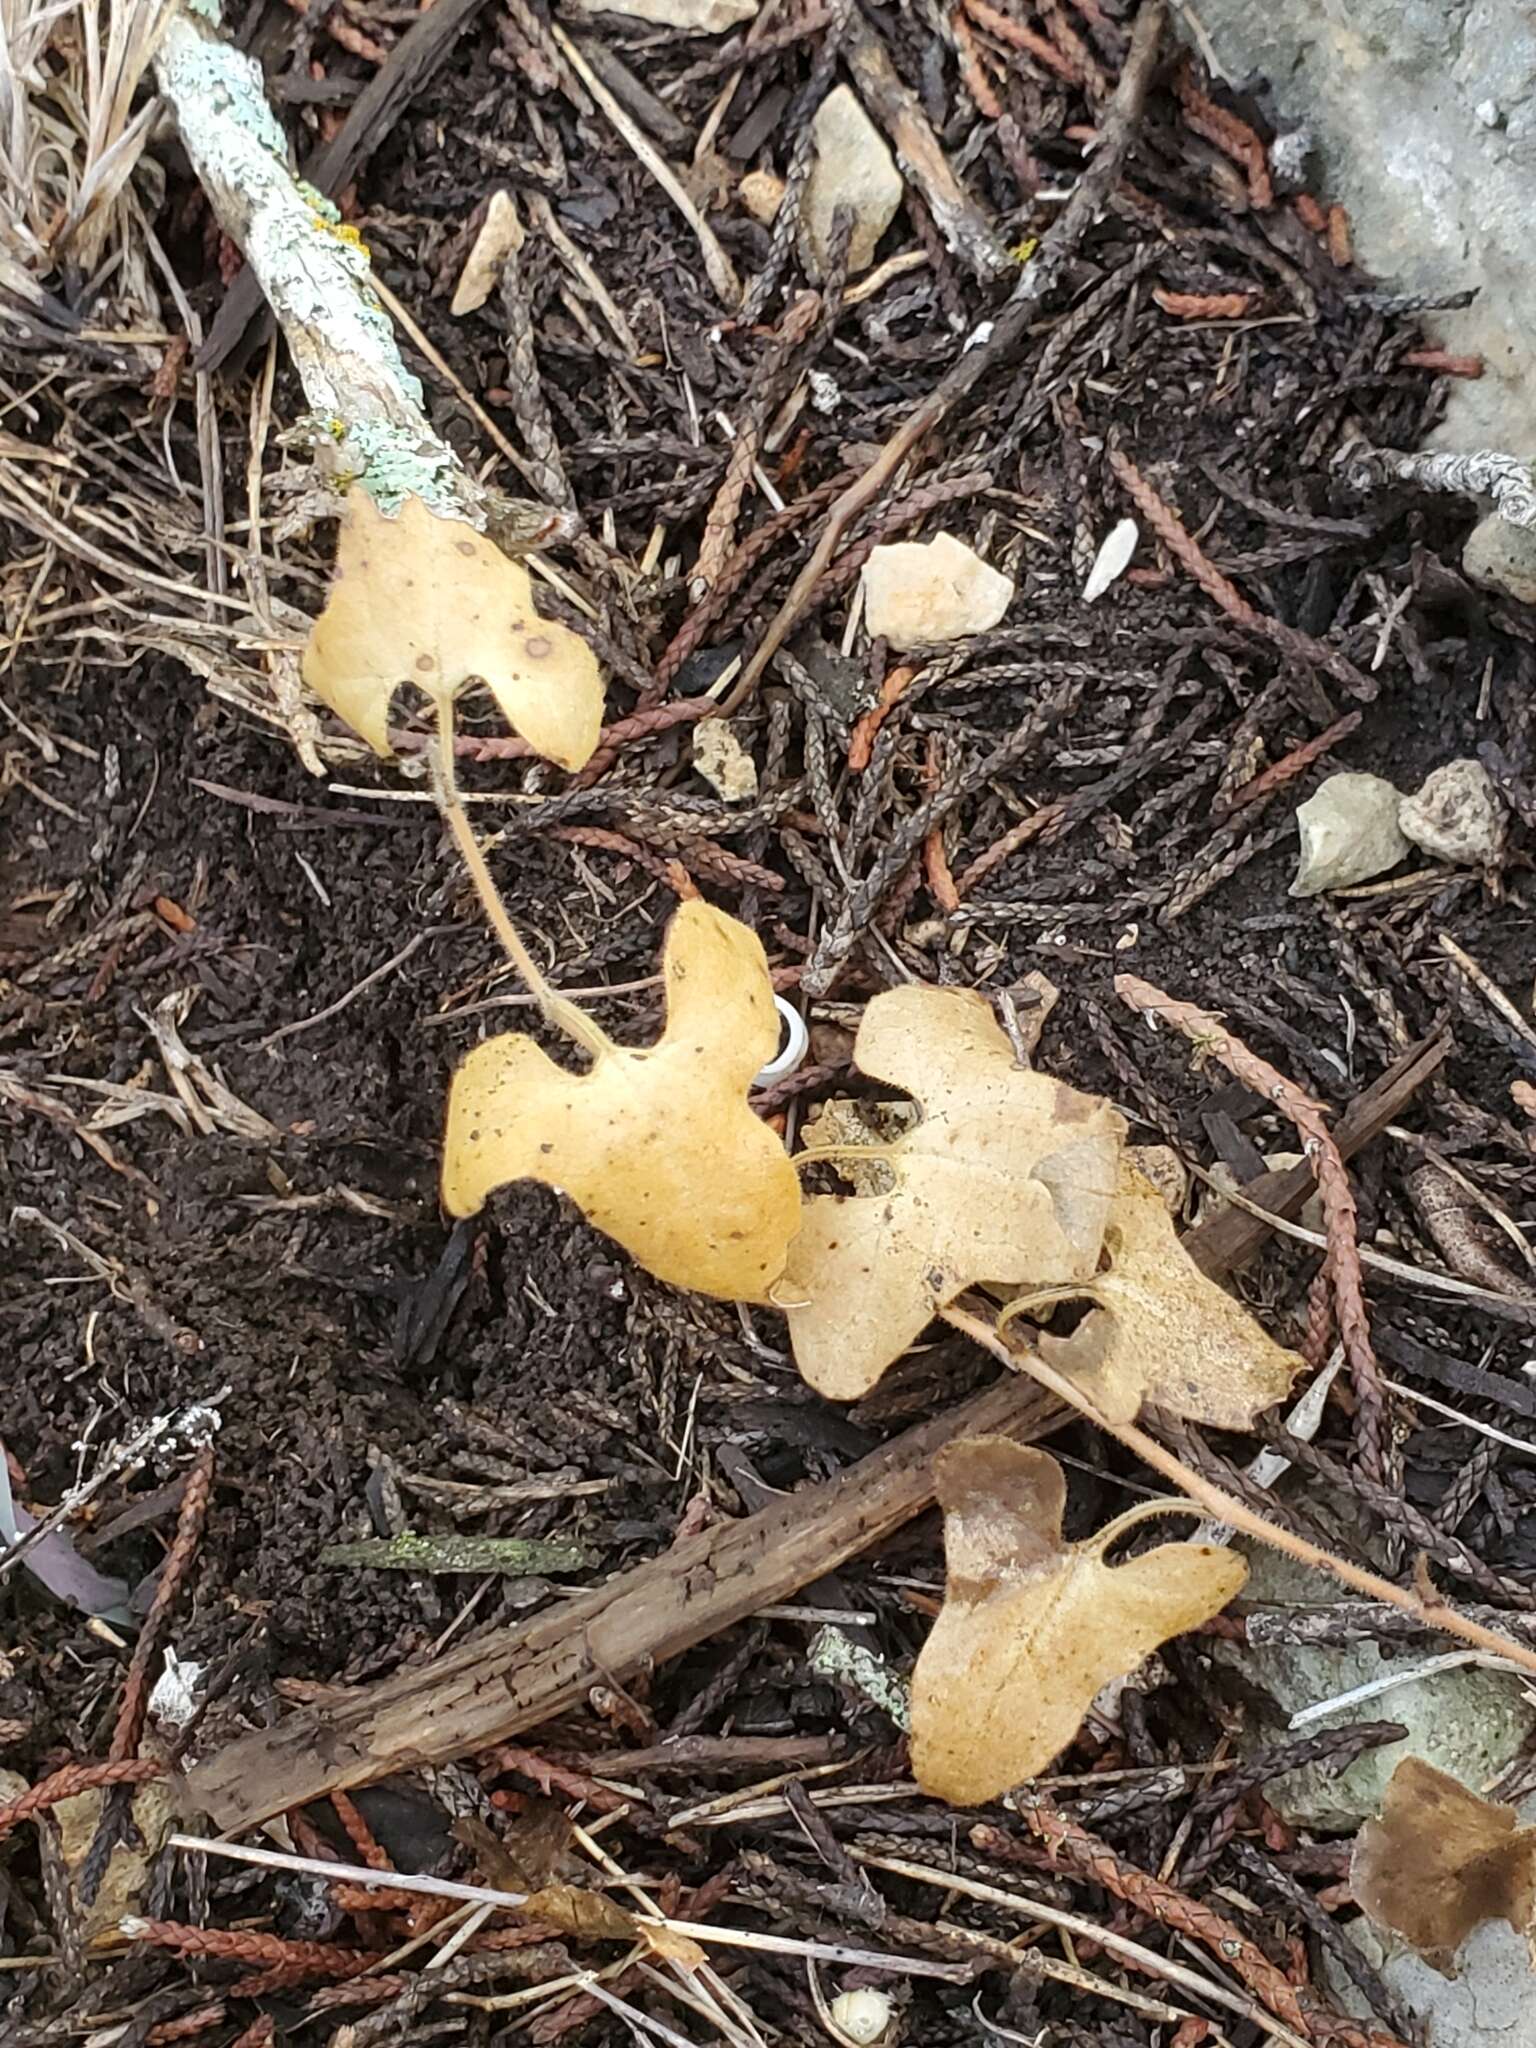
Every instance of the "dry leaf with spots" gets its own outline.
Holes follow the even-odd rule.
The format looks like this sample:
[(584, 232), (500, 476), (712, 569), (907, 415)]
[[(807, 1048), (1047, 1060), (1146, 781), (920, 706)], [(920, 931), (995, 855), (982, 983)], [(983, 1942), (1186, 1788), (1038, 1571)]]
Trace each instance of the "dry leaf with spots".
[(939, 1310), (976, 1281), (1052, 1286), (1093, 1276), (1114, 1191), (1125, 1122), (1108, 1103), (1017, 1064), (1013, 1049), (984, 999), (971, 991), (912, 985), (879, 994), (868, 1004), (855, 1041), (854, 1060), (860, 1071), (916, 1097), (922, 1117), (910, 1130), (870, 1155), (888, 1166), (895, 1185), (884, 1195), (825, 1195), (809, 1198), (777, 1299), (787, 1314), (796, 1361), (809, 1384), (830, 1398), (853, 1399), (867, 1393)]
[(914, 1774), (924, 1790), (955, 1805), (983, 1804), (1044, 1770), (1074, 1736), (1092, 1699), (1106, 1683), (1131, 1672), (1161, 1643), (1217, 1614), (1243, 1585), (1247, 1567), (1227, 1548), (1172, 1542), (1112, 1566), (1103, 1554), (1129, 1524), (1125, 1516), (1083, 1543), (1068, 1544), (1061, 1533), (1066, 1488), (1061, 1467), (1050, 1455), (999, 1436), (958, 1439), (936, 1461), (937, 1496), (944, 1512), (947, 1583), (944, 1604), (913, 1674), (911, 1755)]
[(1039, 1336), (1041, 1355), (1085, 1390), (1114, 1422), (1133, 1420), (1144, 1401), (1214, 1427), (1246, 1431), (1257, 1416), (1287, 1394), (1304, 1361), (1275, 1342), (1247, 1310), (1196, 1265), (1183, 1246), (1161, 1193), (1129, 1157), (1121, 1157), (1117, 1191), (1104, 1232), (1107, 1268), (1077, 1291), (1099, 1304), (1069, 1338)]
[(622, 1048), (595, 1032), (598, 1049), (589, 1072), (578, 1075), (560, 1066), (521, 1033), (496, 1036), (473, 1049), (457, 1068), (450, 1089), (442, 1175), (443, 1201), (455, 1217), (473, 1214), (494, 1188), (528, 1178), (567, 1192), (593, 1225), (615, 1239), (657, 1278), (718, 1298), (762, 1302), (781, 1273), (801, 1208), (797, 1174), (776, 1134), (748, 1107), (748, 1089), (777, 1048), (780, 1029), (763, 947), (748, 928), (700, 900), (681, 905), (667, 931), (663, 961), (668, 1015), (662, 1037), (650, 1048)]
[(1362, 1825), (1352, 1855), (1349, 1885), (1357, 1902), (1372, 1920), (1402, 1936), (1445, 1975), (1463, 1941), (1483, 1920), (1504, 1919), (1518, 1932), (1536, 1936), (1536, 1827), (1521, 1827), (1514, 1809), (1484, 1799), (1452, 1777), (1412, 1755), (1399, 1762), (1386, 1789), (1380, 1818)]
[(347, 496), (329, 601), (313, 627), (303, 660), (304, 682), (381, 756), (390, 754), (389, 715), (396, 689), (410, 683), (442, 709), (475, 680), (489, 688), (509, 726), (538, 753), (570, 770), (582, 767), (596, 748), (603, 712), (603, 687), (595, 656), (583, 640), (563, 624), (538, 617), (528, 569), (466, 523), (438, 516), (411, 496), (391, 518), (359, 487)]

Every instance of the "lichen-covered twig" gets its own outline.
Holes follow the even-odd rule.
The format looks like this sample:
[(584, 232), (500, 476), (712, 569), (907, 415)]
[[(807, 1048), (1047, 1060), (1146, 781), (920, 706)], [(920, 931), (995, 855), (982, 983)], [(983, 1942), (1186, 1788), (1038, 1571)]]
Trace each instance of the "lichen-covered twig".
[(290, 168), (286, 138), (265, 97), (260, 65), (217, 33), (217, 0), (181, 1), (167, 20), (155, 57), (156, 78), (221, 229), (240, 246), (280, 322), (311, 408), (316, 445), (339, 482), (358, 481), (387, 513), (412, 494), (438, 515), (462, 519), (495, 536), (509, 523), (505, 503), (471, 477), (425, 416), (421, 386), (403, 363), (390, 322), (371, 287), (369, 254), (356, 232), (342, 225), (335, 207)]
[(1361, 447), (1350, 451), (1348, 463), (1349, 480), (1360, 489), (1385, 482), (1401, 482), (1429, 490), (1492, 499), (1500, 516), (1511, 525), (1536, 530), (1536, 479), (1530, 464), (1496, 451), (1414, 453)]

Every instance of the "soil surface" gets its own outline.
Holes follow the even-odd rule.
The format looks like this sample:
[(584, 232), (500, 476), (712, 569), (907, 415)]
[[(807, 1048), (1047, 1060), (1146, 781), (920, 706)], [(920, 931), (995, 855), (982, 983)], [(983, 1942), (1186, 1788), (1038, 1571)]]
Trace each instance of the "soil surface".
[[(1492, 1298), (1369, 1276), (1379, 1355), (1394, 1377), (1515, 1434), (1529, 1430), (1529, 1270), (1486, 1211), (1526, 1226), (1536, 1193), (1533, 1126), (1510, 1087), (1535, 1078), (1532, 746), (1536, 614), (1473, 588), (1457, 567), (1474, 507), (1350, 484), (1341, 453), (1352, 439), (1412, 448), (1442, 402), (1410, 317), (1330, 253), (1285, 197), (1255, 211), (1231, 158), (1183, 118), (1167, 64), (1114, 198), (1021, 353), (995, 366), (849, 539), (921, 538), (946, 528), (1015, 576), (1019, 593), (1003, 627), (917, 668), (861, 776), (846, 767), (853, 724), (898, 660), (848, 626), (851, 573), (819, 594), (735, 728), (761, 775), (746, 806), (721, 802), (691, 768), (689, 725), (642, 732), (586, 788), (527, 760), (464, 761), (493, 872), (539, 956), (634, 1043), (661, 1023), (654, 974), (677, 888), (694, 886), (759, 931), (789, 993), (865, 889), (859, 937), (827, 993), (809, 999), (810, 1069), (760, 1104), (792, 1138), (818, 1099), (876, 1091), (846, 1071), (850, 1032), (867, 997), (900, 978), (1016, 990), (1043, 971), (1060, 999), (1040, 1063), (1122, 1107), (1138, 1141), (1243, 1177), (1294, 1135), (1269, 1107), (1115, 998), (1126, 967), (1231, 1026), (1334, 1112), (1413, 1042), (1448, 1026), (1451, 1051), (1404, 1121), (1483, 1197), (1436, 1238), (1408, 1179), (1424, 1153), (1401, 1140), (1373, 1145), (1353, 1171), (1365, 1243)], [(209, 386), (221, 449), (228, 588), (245, 638), (203, 605), (202, 469), (191, 371), (153, 392), (142, 351), (16, 351), (25, 441), (63, 451), (74, 533), (97, 538), (109, 565), (10, 527), (0, 682), (0, 1416), (17, 1501), (42, 1515), (153, 1417), (211, 1402), (219, 1414), (210, 1510), (163, 1641), (204, 1668), (199, 1751), (657, 1554), (709, 1519), (824, 1477), (989, 1377), (952, 1339), (848, 1413), (802, 1385), (780, 1317), (677, 1295), (649, 1280), (564, 1200), (534, 1187), (508, 1189), (455, 1226), (437, 1202), (438, 1140), (453, 1062), (491, 1028), (543, 1029), (509, 977), (419, 778), (363, 757), (326, 715), (312, 774), (285, 731), (280, 666), (265, 663), (247, 517), (252, 375), (227, 369)], [(734, 195), (750, 167), (790, 174), (830, 64), (826, 28), (751, 54), (689, 182), (743, 277), (778, 277), (748, 321), (723, 318), (687, 226), (602, 116), (563, 92), (523, 7), (480, 15), (341, 197), (383, 278), (478, 405), (542, 475), (564, 478), (587, 539), (549, 557), (595, 615), (540, 598), (591, 633), (622, 719), (664, 671), (670, 705), (752, 652), (811, 545), (830, 492), (774, 541), (668, 668), (703, 553), (719, 573), (780, 501), (791, 509), (856, 470), (940, 377), (1007, 286), (983, 285), (947, 246), (915, 194), (880, 247), (926, 257), (856, 305), (826, 286), (809, 343), (788, 340), (786, 307), (812, 288), (795, 241), (752, 222)], [(647, 1747), (669, 1734), (830, 1741), (862, 1784), (904, 1780), (899, 1731), (806, 1662), (817, 1610), (853, 1616), (855, 1640), (908, 1672), (943, 1581), (938, 1519), (529, 1742), (570, 1780), (494, 1771), (505, 1811), (592, 1797), (573, 1760)], [(758, 1909), (736, 1921), (876, 1950), (962, 1953), (933, 1922), (1013, 1937), (1023, 1923), (890, 1877), (880, 1911), (850, 1847), (979, 1869), (955, 1820), (917, 1797), (669, 1832), (668, 1819), (769, 1769), (652, 1776), (603, 1838), (698, 1918), (726, 1872)], [(93, 1622), (19, 1569), (0, 1582), (4, 1766), (33, 1781), (108, 1752), (131, 1644), (177, 1525), (190, 1459), (177, 1431), (94, 1492), (70, 1526), (81, 1554), (131, 1589), (120, 1615)], [(1004, 117), (979, 109), (924, 11), (871, 10), (881, 37), (1004, 243), (1049, 234), (1103, 99), (989, 41)], [(21, 2040), (64, 2019), (134, 2039), (219, 2003), (216, 2043), (269, 2014), (297, 2033), (311, 1990), (291, 1985), (251, 2002), (220, 1961), (83, 1956), (48, 1902), (31, 1827), (0, 1868), (0, 1960), (55, 1956), (0, 1980)], [(1134, 1691), (1059, 1766), (1061, 1802), (1132, 1864), (1155, 1872), (1203, 1765), (1263, 1703), (1201, 1655), (1198, 1637), (1166, 1653), (1172, 1682)], [(1414, 787), (1457, 757), (1481, 757), (1510, 811), (1494, 868), (1453, 871), (1415, 855), (1386, 887), (1343, 899), (1290, 896), (1297, 806), (1334, 769), (1362, 769)], [(1433, 1519), (1454, 1483), (1458, 1534), (1530, 1606), (1532, 1465), (1405, 1403), (1403, 1499)], [(1018, 1970), (899, 1987), (909, 2039), (1151, 2038), (1146, 2014)], [(1217, 1854), (1190, 1890), (1252, 1891), (1243, 1931), (1308, 1980), (1341, 1937), (1316, 1899), (1342, 1868), (1250, 1799), (1239, 1833), (1278, 1875)], [(467, 318), (447, 312), (479, 211), (494, 186), (545, 201), (631, 326), (633, 360), (547, 235), (530, 235), (516, 289), (531, 324), (540, 406), (495, 297)], [(155, 1910), (386, 1952), (405, 1923), (215, 1868), (212, 1902), (167, 1861)], [(330, 526), (276, 539), (308, 457), (278, 435), (303, 397), (280, 358), (255, 474), (266, 478), (265, 592), (290, 638), (320, 603)], [(327, 1563), (328, 1548), (401, 1531), (559, 1538), (586, 1562), (565, 1575), (435, 1576)], [(718, 43), (603, 22), (596, 41), (662, 95), (688, 156), (735, 70)], [(286, 10), (252, 11), (257, 41), (306, 147), (373, 68), (306, 22), (301, 49)], [(566, 1990), (521, 2017), (429, 2003), (357, 2039), (627, 2039), (623, 2020)], [(205, 326), (223, 296), (218, 239), (173, 144), (160, 232)], [(1287, 648), (1229, 616), (1128, 501), (1106, 452), (1119, 449)], [(725, 1971), (769, 2032), (824, 2039), (802, 1964), (738, 1956)], [(1053, 1866), (1000, 1808), (1039, 1895), (1181, 1955), (1155, 1916)], [(1287, 1342), (1306, 1330), (1316, 1252), (1277, 1242), (1241, 1278), (1243, 1298)], [(1072, 1462), (1070, 1528), (1116, 1514), (1146, 1481), (1086, 1426), (1054, 1440)], [(400, 1867), (468, 1868), (414, 1777), (369, 1812)], [(1036, 742), (951, 807), (927, 859), (901, 852), (905, 822), (1032, 719)], [(1097, 546), (1118, 518), (1141, 526), (1134, 572), (1092, 607), (1078, 595)], [(715, 506), (730, 455), (720, 424), (753, 422), (760, 481), (736, 519)], [(418, 356), (439, 428), (476, 462), (491, 452), (484, 423)], [(1358, 722), (1258, 801), (1254, 777), (1353, 711)], [(1357, 1470), (1356, 1401), (1342, 1383), (1319, 1442)], [(1156, 293), (1246, 294), (1244, 317), (1176, 317)], [(1125, 42), (1113, 14), (1071, 15), (1112, 78)], [(715, 2037), (631, 1972), (626, 1996), (696, 2040)], [(966, 870), (1021, 819), (1054, 820), (969, 885)], [(1095, 1806), (1071, 1774), (1121, 1770), (1144, 1796)], [(1515, 1023), (1445, 951), (1445, 933), (1516, 1007)], [(1144, 1994), (1174, 1994), (1100, 1954), (1092, 1967)], [(1489, 1585), (1434, 1560), (1453, 1597), (1488, 1600)], [(394, 43), (403, 17), (367, 6), (344, 11)], [(467, 703), (462, 732), (493, 736), (490, 709)]]

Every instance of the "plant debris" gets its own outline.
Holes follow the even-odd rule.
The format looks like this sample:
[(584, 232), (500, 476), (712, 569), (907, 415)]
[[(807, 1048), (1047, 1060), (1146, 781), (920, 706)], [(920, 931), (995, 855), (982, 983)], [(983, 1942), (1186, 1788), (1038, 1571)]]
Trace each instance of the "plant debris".
[(537, 615), (528, 569), (466, 523), (437, 515), (409, 496), (394, 517), (384, 514), (368, 494), (355, 488), (348, 494), (338, 542), (335, 572), (325, 610), (314, 625), (304, 658), (304, 679), (311, 689), (382, 757), (394, 751), (388, 720), (396, 691), (407, 683), (427, 696), (445, 722), (459, 693), (476, 681), (488, 688), (511, 729), (539, 753), (569, 770), (583, 768), (596, 748), (603, 712), (603, 685), (591, 648), (568, 627)]
[(1105, 1229), (1106, 1269), (1067, 1294), (1078, 1292), (1099, 1304), (1068, 1339), (1042, 1333), (1041, 1352), (1069, 1376), (1088, 1385), (1098, 1406), (1122, 1420), (1134, 1419), (1144, 1402), (1224, 1430), (1251, 1430), (1257, 1417), (1286, 1396), (1304, 1361), (1278, 1344), (1233, 1296), (1203, 1273), (1183, 1248), (1162, 1194), (1127, 1156), (1121, 1156), (1118, 1187)]
[(979, 1279), (1055, 1287), (1087, 1280), (1095, 1269), (1116, 1184), (1116, 1160), (1126, 1124), (1107, 1103), (1017, 1064), (1011, 1044), (984, 999), (970, 992), (914, 986), (883, 992), (867, 1005), (854, 1043), (854, 1061), (864, 1074), (914, 1095), (922, 1112), (918, 1122), (877, 1151), (895, 1184), (887, 1195), (811, 1195), (776, 1298), (787, 1315), (796, 1361), (809, 1383), (831, 1399), (856, 1399), (872, 1388), (940, 1310)]
[(1442, 1973), (1449, 1975), (1456, 1953), (1471, 1931), (1487, 1919), (1505, 1920), (1519, 1933), (1536, 1934), (1536, 1827), (1521, 1827), (1512, 1807), (1483, 1798), (1447, 1774), (1411, 1755), (1399, 1763), (1390, 1780), (1379, 1820), (1367, 1821), (1358, 1834), (1351, 1861), (1350, 1882), (1354, 1896), (1373, 1920), (1403, 1937)]
[(673, 1285), (730, 1300), (767, 1301), (801, 1217), (798, 1178), (778, 1138), (748, 1107), (748, 1087), (777, 1050), (780, 1028), (763, 948), (754, 934), (719, 910), (697, 901), (683, 903), (669, 925), (662, 955), (668, 1013), (661, 1039), (646, 1049), (620, 1047), (597, 1032), (598, 1050), (589, 1072), (579, 1076), (554, 1062), (531, 1038), (509, 1033), (483, 1041), (463, 1059), (450, 1086), (442, 1170), (443, 1203), (456, 1217), (475, 1214), (492, 1190), (526, 1178), (567, 1192), (593, 1224), (624, 1246), (649, 1272)]
[(1133, 1671), (1158, 1644), (1216, 1615), (1245, 1582), (1246, 1566), (1233, 1552), (1211, 1545), (1171, 1542), (1112, 1566), (1104, 1555), (1128, 1525), (1124, 1516), (1084, 1542), (1069, 1545), (1061, 1535), (1066, 1492), (1063, 1470), (1050, 1455), (999, 1437), (967, 1439), (948, 1447), (937, 1460), (937, 1494), (945, 1515), (946, 1591), (943, 1609), (921, 1652), (913, 1678), (912, 1755), (914, 1772), (924, 1789), (954, 1805), (980, 1805), (1041, 1772), (1073, 1737), (1090, 1702), (1104, 1685)]

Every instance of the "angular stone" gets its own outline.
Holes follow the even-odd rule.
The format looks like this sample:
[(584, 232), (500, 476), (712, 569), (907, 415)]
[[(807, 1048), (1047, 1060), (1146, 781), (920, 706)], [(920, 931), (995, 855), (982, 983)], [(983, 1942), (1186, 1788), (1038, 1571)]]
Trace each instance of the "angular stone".
[[(1366, 1721), (1393, 1721), (1407, 1728), (1407, 1738), (1368, 1751), (1342, 1772), (1310, 1765), (1265, 1784), (1265, 1797), (1292, 1826), (1343, 1833), (1379, 1811), (1387, 1783), (1402, 1758), (1414, 1754), (1476, 1789), (1484, 1787), (1521, 1754), (1536, 1725), (1536, 1718), (1519, 1675), (1467, 1665), (1407, 1678), (1384, 1693), (1350, 1702), (1299, 1732), (1351, 1726)], [(1394, 1655), (1373, 1640), (1341, 1645), (1221, 1644), (1212, 1651), (1276, 1703), (1283, 1717), (1386, 1676), (1403, 1674), (1436, 1654), (1443, 1645), (1427, 1637), (1421, 1646)], [(1251, 1608), (1314, 1611), (1352, 1598), (1332, 1576), (1257, 1544), (1239, 1542), (1251, 1565), (1243, 1599)], [(1286, 1726), (1256, 1715), (1244, 1727), (1238, 1746), (1246, 1755), (1284, 1738)], [(1336, 1499), (1305, 1488), (1289, 1495), (1303, 1512), (1315, 1504), (1325, 1518), (1346, 1519), (1353, 1533), (1364, 1534)]]
[(816, 154), (804, 197), (802, 218), (817, 274), (825, 275), (835, 210), (841, 204), (855, 214), (847, 266), (851, 274), (867, 269), (902, 200), (905, 187), (890, 150), (850, 86), (842, 84), (826, 97), (811, 124)]
[(1307, 897), (1369, 881), (1396, 865), (1407, 855), (1408, 845), (1399, 824), (1400, 793), (1380, 776), (1349, 772), (1332, 775), (1296, 813), (1301, 847), (1298, 871), (1289, 893), (1294, 897)]
[(1438, 860), (1460, 865), (1488, 866), (1497, 860), (1502, 845), (1506, 815), (1491, 778), (1479, 760), (1461, 757), (1433, 770), (1417, 793), (1400, 801), (1399, 826), (1408, 840)]
[(505, 189), (497, 189), (491, 196), (484, 221), (467, 258), (449, 309), (454, 317), (461, 317), (482, 307), (498, 287), (502, 270), (508, 255), (521, 247), (524, 234), (513, 199)]
[(1482, 587), (1526, 604), (1536, 604), (1536, 532), (1514, 525), (1495, 512), (1485, 516), (1474, 527), (1463, 547), (1462, 566), (1470, 580)]
[(694, 730), (692, 751), (695, 769), (726, 802), (748, 801), (758, 793), (758, 776), (756, 764), (731, 726), (718, 717), (701, 720)]
[(875, 547), (862, 571), (865, 604), (864, 623), (871, 637), (884, 637), (893, 649), (903, 651), (922, 644), (947, 642), (991, 629), (1001, 621), (1014, 597), (1014, 584), (953, 535), (943, 531), (926, 543), (904, 542)]

